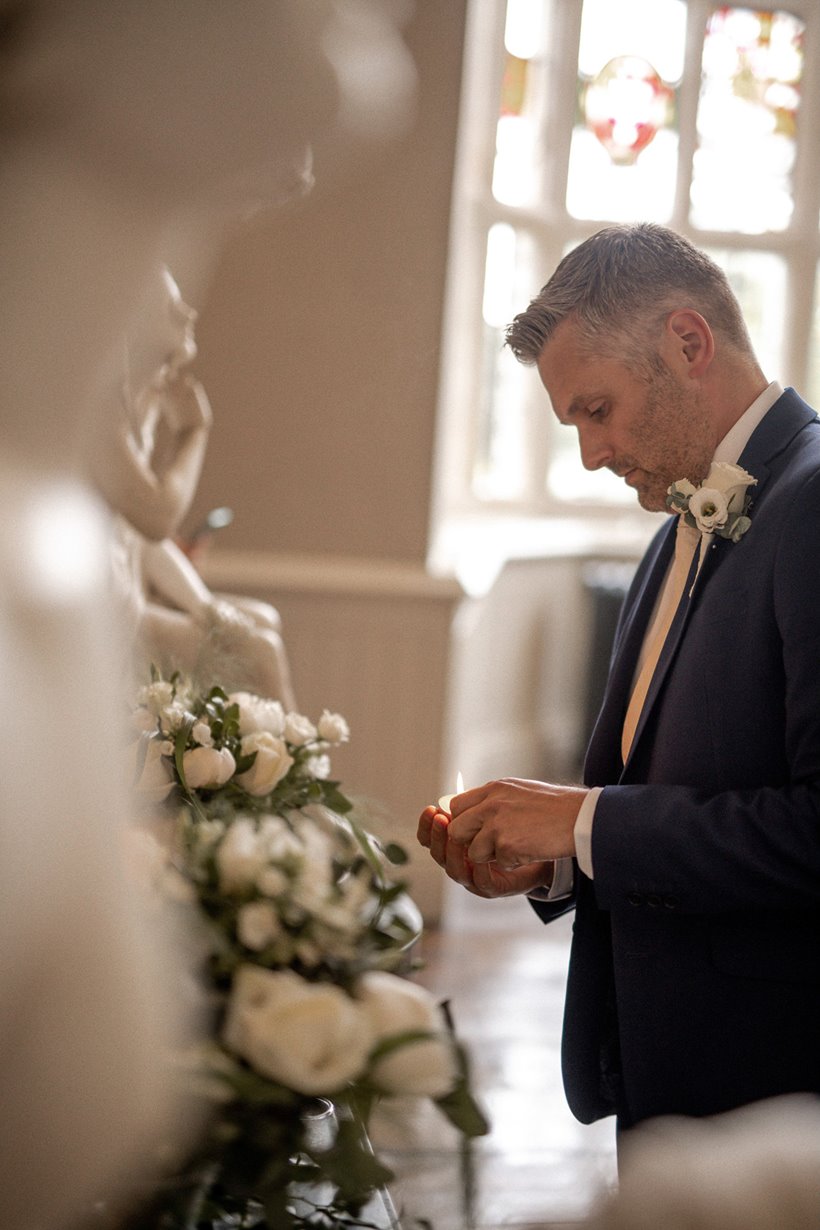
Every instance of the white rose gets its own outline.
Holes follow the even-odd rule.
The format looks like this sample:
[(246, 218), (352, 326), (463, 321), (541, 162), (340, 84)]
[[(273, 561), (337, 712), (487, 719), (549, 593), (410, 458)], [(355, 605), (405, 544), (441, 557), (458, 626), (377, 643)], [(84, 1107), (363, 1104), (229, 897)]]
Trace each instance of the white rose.
[(172, 703), (174, 698), (174, 689), (171, 683), (163, 681), (157, 681), (141, 688), (138, 693), (137, 698), (139, 704), (144, 706), (152, 713), (155, 718), (159, 716), (161, 710)]
[(174, 785), (173, 769), (169, 756), (173, 754), (173, 746), (167, 741), (154, 738), (139, 739), (133, 746), (133, 774), (140, 773), (135, 782), (135, 787), (140, 796), (151, 802), (161, 802), (169, 795)]
[(225, 784), (232, 776), (236, 767), (236, 763), (232, 754), (227, 748), (218, 749), (211, 747), (197, 747), (184, 752), (183, 757), (183, 771), (186, 784), (189, 789), (215, 789)]
[(196, 743), (201, 746), (208, 747), (213, 746), (213, 740), (210, 727), (207, 723), (199, 721), (194, 725), (191, 732), (191, 736)]
[(244, 736), (260, 731), (265, 731), (280, 738), (284, 732), (285, 720), (284, 709), (279, 701), (263, 698), (247, 692), (241, 691), (229, 694), (229, 702), (239, 705), (239, 724), (240, 734)]
[(277, 898), (286, 890), (289, 884), (289, 878), (278, 868), (267, 865), (259, 874), (256, 879), (256, 886), (260, 892), (271, 898)]
[(238, 912), (237, 921), (237, 933), (241, 943), (246, 947), (257, 952), (265, 948), (279, 934), (280, 926), (278, 916), (270, 903), (263, 901), (255, 901), (243, 905)]
[(328, 834), (306, 822), (300, 817), (296, 822), (297, 837), (301, 845), (302, 867), (293, 888), (293, 899), (311, 910), (324, 900), (333, 887), (335, 879), (334, 856), (334, 847)]
[(175, 700), (161, 709), (158, 716), (160, 728), (163, 734), (175, 734), (191, 716), (186, 709), (180, 702)]
[(446, 1095), (454, 1086), (457, 1076), (456, 1056), (442, 1011), (431, 995), (422, 987), (396, 975), (378, 971), (363, 974), (357, 985), (356, 995), (368, 1018), (376, 1040), (380, 1042), (408, 1031), (422, 1031), (435, 1036), (398, 1046), (376, 1062), (371, 1071), (372, 1078), (385, 1092), (398, 1094), (409, 1093), (437, 1098)]
[(303, 843), (281, 816), (274, 815), (266, 815), (261, 821), (259, 829), (259, 838), (262, 843), (266, 857), (270, 860), (276, 862), (283, 862), (296, 860), (303, 861), (305, 852)]
[(757, 480), (741, 467), (734, 464), (723, 462), (714, 462), (702, 486), (721, 492), (725, 496), (729, 512), (738, 512), (742, 506), (748, 486), (756, 485)]
[(350, 737), (349, 727), (345, 719), (340, 714), (332, 713), (325, 709), (319, 719), (317, 729), (320, 737), (330, 743), (340, 743), (347, 742)]
[(372, 889), (371, 872), (366, 868), (355, 875), (349, 874), (338, 885), (341, 895), (333, 899), (325, 900), (316, 911), (316, 917), (329, 927), (348, 933), (358, 932), (361, 928), (365, 907), (369, 905), (368, 918), (375, 908), (370, 899)]
[(308, 939), (300, 939), (295, 942), (294, 948), (295, 956), (299, 958), (304, 967), (309, 969), (314, 968), (320, 964), (324, 955), (321, 948), (315, 941)]
[(226, 827), (223, 821), (215, 819), (200, 820), (194, 827), (194, 835), (197, 843), (200, 847), (207, 848), (213, 845), (224, 835)]
[(252, 796), (262, 796), (270, 793), (285, 776), (294, 763), (283, 740), (261, 729), (242, 738), (241, 749), (243, 756), (256, 752), (256, 758), (250, 769), (238, 775), (236, 780)]
[(216, 853), (216, 862), (221, 889), (226, 892), (241, 890), (253, 885), (266, 863), (266, 853), (253, 822), (246, 818), (238, 818), (230, 826)]
[(313, 723), (305, 716), (297, 713), (291, 712), (286, 715), (285, 722), (284, 737), (292, 745), (298, 747), (313, 741), (317, 738), (317, 730)]
[(329, 756), (325, 754), (320, 754), (307, 757), (304, 763), (306, 768), (311, 776), (317, 780), (326, 780), (330, 777), (331, 771), (331, 762)]
[(725, 525), (729, 514), (728, 503), (725, 495), (717, 489), (703, 486), (691, 496), (689, 504), (689, 512), (695, 519), (696, 527), (700, 533), (713, 533)]
[(223, 1035), (226, 1046), (245, 1059), (260, 1073), (306, 1095), (331, 1094), (358, 1076), (364, 1067), (373, 1039), (367, 1016), (357, 1004), (339, 988), (331, 984), (306, 982), (290, 970), (271, 971), (250, 965), (242, 965), (235, 974)]

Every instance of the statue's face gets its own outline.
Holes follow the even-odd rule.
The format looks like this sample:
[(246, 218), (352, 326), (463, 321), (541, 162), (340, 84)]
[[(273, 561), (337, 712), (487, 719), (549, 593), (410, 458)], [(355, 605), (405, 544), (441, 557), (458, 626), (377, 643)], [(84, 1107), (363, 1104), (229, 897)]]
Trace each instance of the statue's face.
[(44, 116), (73, 160), (134, 198), (202, 205), (278, 198), (297, 168), (304, 168), (306, 148), (332, 129), (353, 105), (361, 110), (361, 82), (371, 82), (367, 109), (383, 123), (385, 113), (407, 110), (408, 94), (402, 90), (402, 66), (407, 85), (410, 59), (389, 17), (391, 7), (379, 0), (243, 0), (240, 6), (220, 0), (138, 0), (41, 0), (32, 6), (28, 37), (16, 59), (11, 84), (30, 105), (29, 114)]
[(183, 367), (193, 361), (197, 353), (197, 347), (195, 337), (195, 326), (198, 313), (185, 302), (171, 273), (166, 266), (162, 268), (162, 278), (167, 294), (167, 338), (168, 342), (167, 357), (163, 371), (163, 376), (173, 377)]
[(144, 417), (152, 403), (152, 393), (162, 389), (187, 364), (193, 360), (197, 352), (194, 330), (197, 313), (184, 302), (176, 282), (167, 267), (161, 265), (145, 287), (134, 324), (125, 341), (124, 397), (128, 415), (134, 429), (140, 431), (145, 428)]

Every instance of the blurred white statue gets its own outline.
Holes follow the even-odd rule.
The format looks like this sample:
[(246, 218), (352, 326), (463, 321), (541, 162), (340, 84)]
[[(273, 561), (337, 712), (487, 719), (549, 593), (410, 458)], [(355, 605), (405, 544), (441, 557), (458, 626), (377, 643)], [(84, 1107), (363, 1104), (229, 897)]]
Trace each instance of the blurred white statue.
[(117, 514), (115, 552), (118, 588), (128, 609), (137, 645), (137, 669), (143, 682), (152, 663), (167, 674), (178, 669), (208, 683), (217, 681), (230, 690), (247, 689), (280, 700), (289, 710), (295, 707), (278, 612), (266, 603), (213, 595), (174, 538), (191, 505), (199, 479), (211, 422), (211, 410), (203, 387), (187, 369), (196, 354), (194, 331), (196, 313), (184, 303), (169, 269), (159, 266), (155, 273), (157, 303), (152, 315), (140, 321), (141, 337), (154, 333), (153, 346), (139, 348), (144, 353), (164, 356), (155, 372), (139, 371), (128, 339), (125, 346), (125, 373), (120, 410), (103, 423), (92, 460), (92, 472), (97, 486)]
[(590, 1230), (732, 1230), (815, 1230), (820, 1224), (820, 1098), (808, 1095), (791, 1095), (753, 1104), (725, 1114), (702, 1119), (666, 1118), (651, 1120), (628, 1134), (621, 1163), (619, 1191), (604, 1202), (584, 1225)]
[[(215, 241), (230, 218), (291, 194), (305, 179), (307, 145), (330, 177), (376, 117), (383, 133), (406, 116), (413, 70), (390, 18), (392, 4), (360, 0), (166, 0), (0, 0), (0, 369), (0, 653), (3, 663), (3, 737), (0, 741), (0, 1227), (51, 1229), (74, 1224), (95, 1194), (133, 1184), (150, 1145), (170, 1122), (161, 1052), (169, 1027), (159, 959), (175, 947), (156, 935), (139, 909), (123, 867), (121, 838), (129, 813), (127, 789), (119, 774), (118, 641), (109, 590), (109, 514), (84, 480), (83, 455), (93, 454), (121, 388), (122, 338), (128, 336), (134, 369), (158, 371), (164, 358), (149, 353), (158, 266), (167, 260), (187, 282), (205, 282)], [(178, 407), (192, 467), (206, 432), (205, 411), (191, 388)]]

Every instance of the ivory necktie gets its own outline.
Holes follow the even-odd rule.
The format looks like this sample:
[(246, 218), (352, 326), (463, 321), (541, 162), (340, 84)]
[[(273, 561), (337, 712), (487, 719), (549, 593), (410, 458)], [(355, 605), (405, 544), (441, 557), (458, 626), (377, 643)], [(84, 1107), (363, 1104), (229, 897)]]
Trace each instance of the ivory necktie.
[(695, 550), (700, 542), (699, 532), (685, 524), (683, 518), (679, 517), (676, 532), (675, 551), (672, 566), (660, 596), (655, 616), (646, 637), (639, 661), (639, 669), (625, 717), (622, 735), (622, 761), (626, 762), (653, 674), (682, 596), (690, 570)]

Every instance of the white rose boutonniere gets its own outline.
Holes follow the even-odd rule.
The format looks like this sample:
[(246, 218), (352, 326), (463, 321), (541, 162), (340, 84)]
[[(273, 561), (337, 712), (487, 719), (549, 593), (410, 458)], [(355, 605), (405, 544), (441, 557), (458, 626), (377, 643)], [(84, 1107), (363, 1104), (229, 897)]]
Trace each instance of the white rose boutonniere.
[(730, 463), (714, 462), (703, 482), (696, 486), (687, 479), (678, 480), (668, 488), (667, 505), (672, 512), (679, 513), (686, 524), (702, 534), (719, 536), (737, 542), (750, 527), (751, 521), (747, 514), (750, 498), (749, 488), (758, 482), (741, 467)]

